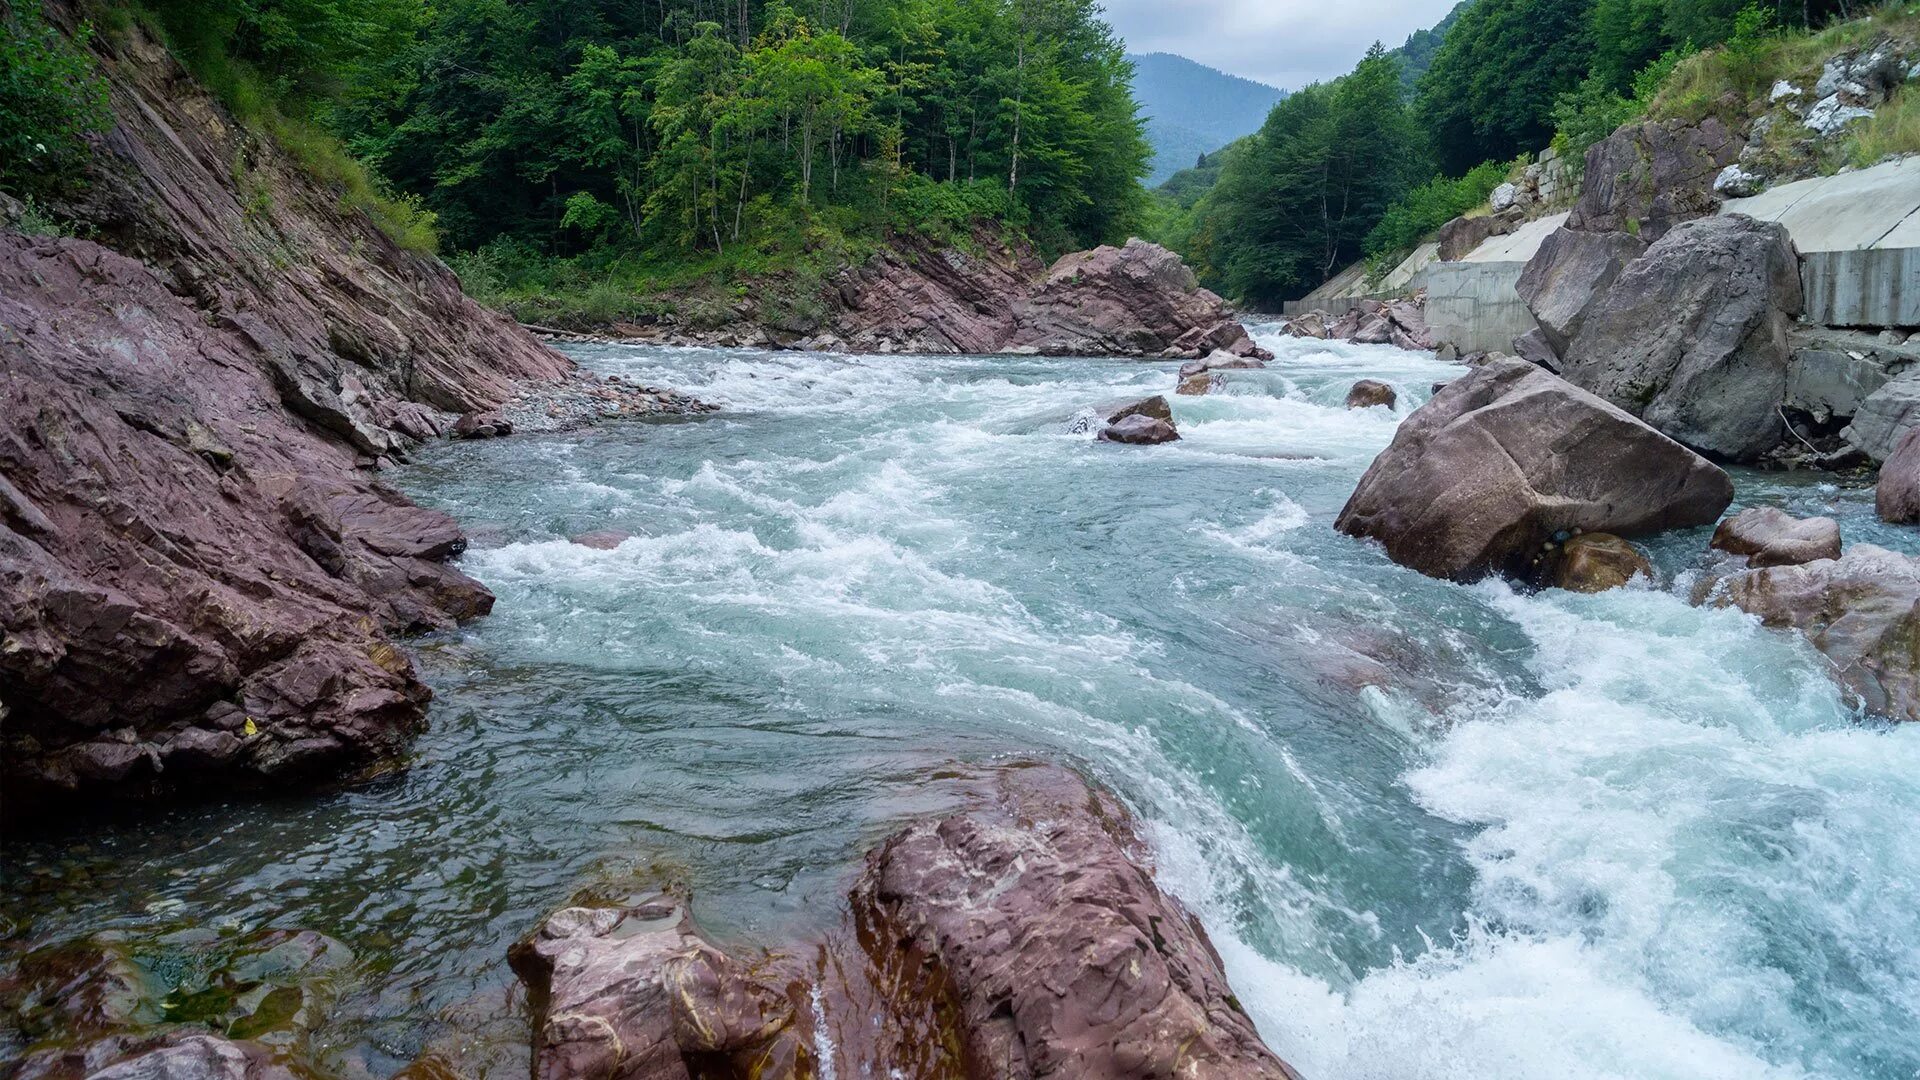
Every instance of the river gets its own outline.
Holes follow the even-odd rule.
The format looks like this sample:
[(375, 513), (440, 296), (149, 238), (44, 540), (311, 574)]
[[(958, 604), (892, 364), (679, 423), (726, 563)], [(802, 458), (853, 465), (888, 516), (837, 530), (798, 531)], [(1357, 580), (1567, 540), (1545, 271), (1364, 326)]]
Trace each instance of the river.
[[(1145, 821), (1164, 885), (1200, 913), (1268, 1042), (1311, 1078), (1900, 1078), (1920, 1076), (1920, 731), (1850, 716), (1807, 645), (1735, 613), (1685, 601), (1708, 532), (1675, 533), (1651, 545), (1663, 582), (1595, 596), (1433, 582), (1334, 532), (1330, 522), (1399, 419), (1460, 368), (1392, 348), (1293, 341), (1265, 331), (1278, 360), (1207, 397), (1173, 399), (1182, 441), (1152, 449), (1096, 443), (1072, 422), (1089, 405), (1171, 390), (1174, 364), (1028, 358), (871, 357), (603, 346), (574, 350), (592, 368), (687, 390), (725, 407), (707, 419), (433, 446), (393, 479), (418, 500), (453, 512), (475, 536), (462, 566), (499, 593), (492, 617), (416, 644), (438, 698), (411, 771), (341, 793), (161, 810), (7, 845), (6, 918), (36, 940), (108, 926), (306, 926), (340, 937), (361, 959), (328, 1027), (328, 1062), (346, 1071), (388, 1075), (436, 1030), (509, 984), (504, 949), (585, 881), (633, 871), (686, 882), (702, 922), (722, 940), (780, 942), (833, 925), (860, 854), (907, 818), (954, 805), (946, 775), (996, 761), (1040, 757), (1074, 762), (1121, 794)], [(1913, 534), (1873, 522), (1870, 492), (1804, 478), (1740, 475), (1741, 500), (1839, 516), (1847, 536), (1920, 552)], [(1395, 383), (1400, 411), (1343, 409), (1346, 387), (1363, 375)], [(565, 539), (594, 528), (633, 534), (611, 551)]]

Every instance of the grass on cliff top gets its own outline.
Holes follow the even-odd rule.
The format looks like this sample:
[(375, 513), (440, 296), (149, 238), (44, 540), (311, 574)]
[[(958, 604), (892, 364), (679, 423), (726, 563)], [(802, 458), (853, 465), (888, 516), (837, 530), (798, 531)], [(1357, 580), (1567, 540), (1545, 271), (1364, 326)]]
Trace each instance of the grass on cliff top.
[(313, 123), (287, 114), (266, 80), (246, 64), (229, 56), (223, 42), (208, 40), (196, 28), (137, 4), (106, 4), (99, 7), (100, 22), (107, 32), (124, 37), (137, 23), (160, 40), (205, 89), (221, 101), (242, 125), (281, 146), (313, 179), (338, 191), (342, 207), (361, 211), (388, 237), (405, 249), (431, 255), (438, 249), (435, 215), (423, 207), (416, 198), (394, 194), (348, 152), (340, 140)]
[[(1809, 91), (1829, 57), (1885, 36), (1920, 41), (1920, 3), (1892, 3), (1862, 18), (1834, 24), (1814, 33), (1782, 32), (1765, 25), (1744, 25), (1729, 42), (1681, 60), (1650, 104), (1647, 116), (1655, 120), (1678, 119), (1694, 123), (1713, 115), (1732, 126), (1745, 126), (1756, 101), (1763, 102), (1775, 82), (1785, 79)], [(1890, 155), (1920, 152), (1920, 93), (1910, 81), (1871, 119), (1855, 126), (1833, 156), (1834, 167), (1870, 165)]]

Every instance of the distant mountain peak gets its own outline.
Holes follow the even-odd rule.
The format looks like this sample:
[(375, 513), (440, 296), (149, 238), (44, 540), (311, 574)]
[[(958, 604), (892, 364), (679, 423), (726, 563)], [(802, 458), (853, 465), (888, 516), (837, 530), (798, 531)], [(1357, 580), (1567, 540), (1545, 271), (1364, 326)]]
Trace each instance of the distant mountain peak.
[(1135, 67), (1134, 94), (1147, 121), (1147, 136), (1156, 154), (1146, 184), (1156, 186), (1177, 171), (1194, 165), (1198, 158), (1258, 129), (1271, 109), (1287, 92), (1257, 81), (1221, 71), (1186, 57), (1160, 51), (1128, 55)]

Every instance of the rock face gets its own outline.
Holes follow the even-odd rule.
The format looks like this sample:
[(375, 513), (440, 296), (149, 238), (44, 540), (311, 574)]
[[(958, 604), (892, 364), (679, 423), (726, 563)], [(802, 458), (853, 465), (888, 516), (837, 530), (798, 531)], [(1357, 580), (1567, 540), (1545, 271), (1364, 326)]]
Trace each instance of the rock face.
[(1370, 379), (1363, 379), (1356, 382), (1349, 391), (1345, 399), (1345, 406), (1350, 409), (1383, 406), (1391, 409), (1397, 401), (1397, 395), (1390, 384)]
[(1445, 262), (1457, 261), (1491, 237), (1510, 234), (1527, 220), (1524, 212), (1513, 208), (1510, 200), (1507, 209), (1497, 213), (1457, 217), (1444, 224), (1438, 233), (1438, 258)]
[(1696, 126), (1677, 121), (1647, 122), (1624, 126), (1594, 145), (1587, 152), (1582, 188), (1565, 227), (1588, 233), (1627, 232), (1648, 243), (1658, 241), (1677, 224), (1714, 213), (1719, 203), (1711, 188), (1716, 177), (1738, 158), (1746, 142), (1715, 119), (1710, 117)]
[(1876, 461), (1889, 460), (1908, 431), (1920, 429), (1920, 370), (1910, 370), (1894, 377), (1875, 389), (1863, 399), (1844, 433), (1848, 442)]
[[(535, 1007), (534, 1075), (541, 1080), (798, 1080), (816, 1075), (1003, 1078), (1017, 1080), (1051, 1077), (1298, 1079), (1262, 1042), (1226, 984), (1219, 959), (1197, 921), (1155, 886), (1125, 808), (1063, 768), (1022, 764), (997, 770), (970, 790), (967, 810), (908, 827), (874, 851), (852, 890), (847, 921), (825, 939), (743, 962), (703, 940), (675, 898), (653, 897), (617, 907), (570, 907), (553, 915), (510, 955)], [(833, 1046), (831, 1063), (815, 1058), (821, 1045)]]
[(1563, 227), (1546, 237), (1517, 282), (1516, 289), (1539, 325), (1538, 330), (1556, 359), (1564, 354), (1579, 331), (1587, 308), (1610, 288), (1623, 269), (1646, 251), (1646, 242), (1623, 232), (1590, 233)]
[(1837, 522), (1827, 517), (1800, 519), (1773, 507), (1751, 507), (1722, 521), (1711, 540), (1711, 547), (1744, 557), (1750, 567), (1797, 565), (1823, 559), (1839, 559), (1841, 552), (1841, 534)]
[(1734, 214), (1680, 223), (1619, 274), (1613, 285), (1587, 308), (1562, 359), (1561, 372), (1569, 381), (1636, 415), (1682, 443), (1735, 460), (1750, 460), (1775, 446), (1783, 435), (1779, 408), (1785, 392), (1790, 354), (1786, 330), (1803, 307), (1796, 252), (1783, 226)]
[(1171, 421), (1144, 415), (1129, 415), (1112, 422), (1101, 431), (1097, 437), (1098, 441), (1145, 445), (1177, 441), (1180, 437)]
[(782, 991), (759, 980), (748, 968), (703, 941), (675, 900), (661, 896), (622, 908), (571, 907), (556, 913), (510, 954), (513, 967), (530, 990), (534, 1007), (534, 1076), (539, 1080), (689, 1080), (694, 1077), (795, 1077), (810, 1054), (796, 1029), (794, 1007)]
[(83, 1076), (93, 1080), (298, 1080), (301, 1075), (276, 1061), (268, 1050), (256, 1044), (202, 1033), (178, 1032), (141, 1038), (117, 1037), (63, 1053), (41, 1051), (31, 1054), (13, 1075), (14, 1080), (62, 1080)]
[(1523, 360), (1494, 358), (1448, 385), (1402, 423), (1391, 445), (1372, 463), (1335, 523), (1347, 535), (1379, 539), (1394, 561), (1433, 576), (1468, 581), (1495, 574), (1528, 580), (1538, 572), (1534, 560), (1544, 545), (1576, 530), (1630, 536), (1712, 523), (1732, 500), (1732, 482), (1722, 470), (1620, 409)]
[(856, 916), (868, 928), (880, 968), (924, 969), (923, 978), (946, 985), (968, 1073), (1020, 1080), (1039, 1077), (1284, 1078), (1296, 1074), (1265, 1048), (1226, 984), (1219, 959), (1195, 919), (1159, 891), (1128, 849), (1138, 847), (1123, 807), (1062, 769), (1026, 768), (1004, 771), (990, 804), (960, 815), (911, 827), (874, 852), (852, 896)]
[(1717, 604), (1735, 606), (1760, 617), (1767, 626), (1796, 628), (1833, 663), (1829, 672), (1851, 699), (1871, 713), (1907, 721), (1920, 720), (1920, 660), (1913, 645), (1920, 631), (1920, 561), (1873, 545), (1856, 543), (1842, 558), (1741, 572), (1716, 583), (1711, 594)]
[[(489, 610), (487, 591), (444, 564), (464, 543), (454, 523), (375, 482), (365, 468), (444, 428), (453, 414), (497, 406), (524, 384), (561, 378), (572, 366), (507, 321), (470, 303), (438, 261), (403, 250), (272, 146), (236, 127), (134, 23), (123, 46), (97, 35), (116, 123), (96, 156), (100, 175), (70, 212), (105, 243), (0, 232), (0, 596), (7, 645), (0, 652), (0, 784), (8, 814), (26, 814), (53, 798), (231, 790), (341, 775), (394, 760), (420, 724), (429, 693), (389, 635), (449, 625)], [(242, 190), (270, 190), (265, 208), (245, 205)]]
[(1920, 523), (1920, 427), (1906, 433), (1881, 469), (1876, 487), (1876, 511), (1882, 519), (1891, 523)]
[(1068, 255), (1045, 268), (1025, 245), (1013, 246), (984, 231), (975, 237), (974, 254), (906, 239), (860, 266), (843, 272), (826, 300), (828, 312), (804, 337), (794, 334), (801, 347), (892, 353), (1013, 353), (1031, 355), (1198, 357), (1215, 350), (1268, 359), (1220, 297), (1201, 287), (1177, 254), (1135, 238), (1122, 247), (1107, 246)]
[(1560, 588), (1583, 593), (1598, 593), (1623, 586), (1637, 575), (1652, 579), (1653, 569), (1647, 558), (1627, 541), (1617, 536), (1605, 533), (1585, 533), (1571, 538), (1559, 546), (1553, 568), (1553, 584)]

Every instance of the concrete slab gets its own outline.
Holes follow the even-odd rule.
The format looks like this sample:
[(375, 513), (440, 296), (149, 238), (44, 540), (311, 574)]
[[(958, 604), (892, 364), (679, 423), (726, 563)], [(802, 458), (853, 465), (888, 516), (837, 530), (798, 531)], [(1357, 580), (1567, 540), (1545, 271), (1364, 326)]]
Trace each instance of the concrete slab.
[(1523, 264), (1534, 255), (1546, 237), (1563, 225), (1569, 215), (1565, 212), (1529, 222), (1511, 234), (1489, 238), (1462, 258), (1460, 262), (1479, 263), (1517, 262)]
[(1909, 157), (1857, 171), (1782, 185), (1753, 198), (1726, 201), (1721, 212), (1736, 212), (1785, 224), (1802, 254), (1859, 250), (1879, 246), (1895, 229), (1904, 229), (1920, 208), (1920, 157)]
[(1379, 291), (1393, 292), (1405, 289), (1419, 271), (1438, 260), (1439, 248), (1437, 243), (1428, 243), (1420, 246), (1382, 279), (1378, 286)]

